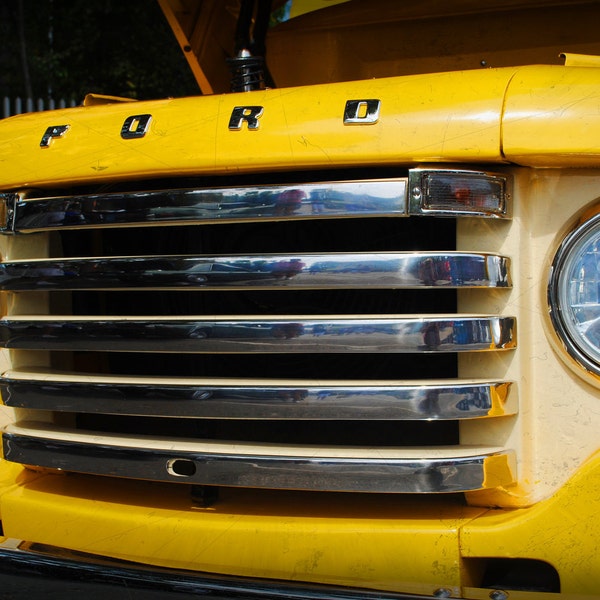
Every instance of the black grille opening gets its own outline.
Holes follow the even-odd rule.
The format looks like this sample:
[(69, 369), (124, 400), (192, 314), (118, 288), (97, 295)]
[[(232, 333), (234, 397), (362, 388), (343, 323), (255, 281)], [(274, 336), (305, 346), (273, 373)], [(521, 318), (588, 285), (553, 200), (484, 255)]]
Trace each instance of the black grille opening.
[[(79, 352), (73, 354), (74, 369), (82, 373), (199, 378), (211, 377), (226, 378), (250, 378), (344, 380), (407, 380), (452, 378), (456, 376), (456, 358), (454, 354), (434, 354), (424, 355), (391, 353), (349, 354), (241, 354), (195, 354), (109, 353)], [(54, 353), (58, 364), (62, 353)]]
[[(411, 251), (451, 251), (455, 249), (455, 219), (375, 217), (358, 218), (170, 226), (61, 231), (51, 252), (57, 257), (213, 255)], [(376, 315), (455, 314), (457, 304), (455, 291), (438, 287), (433, 289), (290, 289), (260, 290), (144, 289), (70, 292), (70, 303), (57, 304), (59, 313), (93, 317), (130, 316), (175, 317), (196, 316), (209, 319), (216, 315), (294, 316), (299, 315)], [(146, 377), (199, 378), (247, 378), (252, 379), (392, 381), (451, 378), (457, 377), (457, 359), (453, 353), (393, 354), (380, 352), (352, 353), (197, 354), (153, 352), (53, 352), (55, 368), (83, 373)], [(75, 421), (78, 429), (121, 434), (264, 443), (333, 446), (444, 446), (459, 444), (457, 421), (340, 421), (188, 419), (92, 414), (78, 414)], [(358, 179), (358, 173), (345, 173), (347, 179)], [(65, 354), (71, 357), (71, 364), (65, 367)]]
[(364, 314), (383, 315), (453, 313), (455, 309), (455, 291), (446, 289), (434, 291), (362, 289), (356, 290), (309, 290), (233, 291), (224, 292), (208, 291), (183, 292), (178, 290), (171, 291), (87, 292), (73, 292), (72, 315), (99, 315), (114, 316), (121, 315), (162, 316), (217, 315), (344, 315)]
[(226, 254), (294, 252), (395, 251), (453, 250), (455, 246), (455, 219), (449, 219), (386, 217), (361, 218), (285, 221), (258, 223), (237, 223), (208, 225), (140, 228), (120, 228), (101, 230), (74, 230), (60, 232), (63, 257), (97, 256), (186, 254)]
[(455, 422), (433, 421), (429, 422), (371, 421), (367, 423), (354, 421), (244, 420), (159, 418), (135, 416), (90, 415), (81, 413), (77, 418), (77, 428), (127, 435), (153, 435), (170, 439), (183, 438), (245, 442), (331, 446), (342, 446), (413, 447), (454, 445), (458, 443), (458, 430)]
[[(455, 246), (455, 221), (451, 219), (409, 218), (370, 218), (207, 225), (74, 231), (61, 232), (63, 252), (66, 257), (189, 254), (234, 254), (272, 252), (413, 251), (453, 250)], [(456, 293), (452, 290), (438, 288), (424, 290), (363, 289), (241, 291), (163, 290), (108, 291), (80, 291), (72, 293), (71, 311), (75, 315), (206, 316), (215, 315), (366, 315), (451, 314), (456, 311)], [(349, 354), (291, 355), (210, 355), (114, 353), (92, 356), (88, 353), (75, 354), (74, 368), (128, 375), (148, 375), (206, 377), (242, 377), (370, 379), (439, 378), (456, 376), (456, 358), (452, 355), (392, 355), (377, 353), (354, 355)]]

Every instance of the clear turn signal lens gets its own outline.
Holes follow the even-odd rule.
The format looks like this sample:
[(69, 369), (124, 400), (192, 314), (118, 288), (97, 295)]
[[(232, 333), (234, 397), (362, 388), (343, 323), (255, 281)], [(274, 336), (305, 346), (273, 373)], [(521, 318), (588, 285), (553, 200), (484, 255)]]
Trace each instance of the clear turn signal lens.
[(437, 170), (416, 169), (411, 171), (409, 177), (410, 203), (410, 214), (459, 216), (464, 215), (504, 218), (509, 218), (508, 204), (510, 199), (509, 181), (507, 176), (482, 172), (469, 171)]

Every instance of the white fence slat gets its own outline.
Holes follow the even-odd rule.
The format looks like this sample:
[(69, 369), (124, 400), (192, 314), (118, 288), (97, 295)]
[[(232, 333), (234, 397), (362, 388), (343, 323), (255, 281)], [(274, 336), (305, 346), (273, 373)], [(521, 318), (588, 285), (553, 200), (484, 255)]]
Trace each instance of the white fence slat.
[(58, 108), (74, 107), (76, 104), (74, 100), (67, 100), (63, 98), (58, 99), (50, 98), (45, 99), (41, 98), (36, 99), (32, 98), (10, 97), (6, 96), (2, 98), (2, 111), (0, 118), (6, 118), (10, 116), (16, 115), (29, 112), (38, 112), (46, 110), (54, 110), (58, 105)]

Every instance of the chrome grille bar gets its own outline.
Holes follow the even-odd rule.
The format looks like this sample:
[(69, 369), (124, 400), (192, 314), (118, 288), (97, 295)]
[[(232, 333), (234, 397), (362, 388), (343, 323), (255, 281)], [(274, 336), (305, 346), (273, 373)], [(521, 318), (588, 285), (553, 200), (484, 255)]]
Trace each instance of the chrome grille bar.
[[(165, 224), (196, 223), (353, 217), (427, 215), (452, 216), (478, 216), (484, 218), (505, 218), (509, 217), (510, 179), (504, 175), (471, 170), (415, 169), (406, 177), (349, 181), (331, 181), (274, 185), (250, 185), (242, 187), (218, 187), (72, 195), (67, 197), (26, 198), (18, 193), (0, 193), (0, 231), (11, 232), (93, 227), (146, 226)], [(410, 202), (407, 192), (410, 180)]]
[(88, 227), (145, 226), (179, 223), (191, 224), (196, 223), (327, 218), (382, 216), (406, 216), (407, 206), (406, 190), (407, 178), (375, 180), (308, 183), (288, 185), (259, 185), (240, 187), (220, 187), (200, 189), (172, 189), (161, 191), (128, 192), (26, 199), (13, 195), (4, 195), (4, 202), (8, 204), (6, 211), (9, 216), (3, 230), (18, 232)]
[(511, 383), (496, 381), (469, 382), (453, 381), (430, 383), (359, 382), (327, 383), (234, 380), (203, 380), (185, 383), (174, 379), (152, 378), (134, 380), (95, 376), (92, 383), (88, 377), (7, 373), (0, 380), (1, 397), (4, 405), (13, 407), (83, 413), (184, 417), (244, 419), (284, 419), (437, 420), (483, 418), (514, 414), (517, 407), (506, 405)]
[(97, 289), (200, 288), (204, 289), (241, 288), (350, 288), (354, 287), (407, 288), (443, 286), (456, 288), (469, 287), (510, 287), (510, 262), (508, 258), (487, 253), (433, 252), (389, 252), (383, 253), (306, 254), (223, 256), (158, 256), (146, 257), (126, 256), (122, 257), (56, 260), (25, 260), (0, 263), (0, 289), (7, 291), (32, 291)]
[(276, 353), (280, 352), (341, 353), (382, 352), (402, 353), (431, 352), (459, 352), (512, 349), (516, 343), (516, 323), (514, 317), (436, 316), (422, 317), (401, 316), (397, 317), (364, 316), (352, 318), (341, 318), (334, 316), (262, 318), (252, 317), (218, 317), (210, 320), (205, 317), (149, 318), (130, 317), (100, 318), (22, 316), (0, 319), (0, 347), (18, 349), (148, 352), (179, 352), (204, 353), (219, 352), (242, 353)]
[(68, 471), (120, 477), (191, 484), (324, 491), (415, 493), (461, 492), (482, 489), (490, 485), (508, 485), (514, 481), (514, 458), (511, 452), (502, 452), (497, 449), (480, 450), (453, 448), (453, 456), (449, 457), (443, 450), (428, 449), (429, 457), (423, 457), (424, 450), (378, 448), (372, 449), (265, 446), (215, 444), (183, 440), (129, 437), (125, 439), (104, 434), (86, 435), (76, 431), (44, 430), (43, 424), (11, 425), (3, 435), (4, 456), (8, 461)]
[[(483, 288), (468, 295), (471, 307), (482, 294), (486, 309), (495, 312), (483, 289), (511, 288), (510, 259), (490, 252), (448, 250), (457, 246), (455, 222), (402, 216), (508, 218), (511, 191), (507, 177), (445, 169), (420, 171), (407, 178), (257, 185), (255, 177), (235, 179), (239, 186), (115, 192), (38, 198), (0, 193), (0, 233), (48, 231), (53, 235), (16, 235), (6, 241), (6, 262), (0, 263), (0, 290), (8, 293), (8, 315), (0, 319), (0, 347), (13, 350), (14, 366), (0, 378), (0, 396), (5, 407), (27, 410), (39, 422), (10, 425), (2, 436), (6, 460), (44, 468), (153, 481), (206, 485), (326, 491), (412, 493), (460, 492), (513, 484), (515, 459), (502, 434), (488, 437), (484, 448), (467, 445), (473, 430), (488, 422), (494, 431), (511, 426), (517, 413), (517, 391), (509, 381), (489, 378), (485, 371), (463, 378), (458, 353), (507, 351), (516, 347), (516, 321), (512, 316), (455, 314), (467, 304), (453, 290)], [(29, 362), (49, 365), (47, 372), (15, 370)], [(26, 246), (32, 238), (48, 241), (48, 245)], [(330, 171), (328, 177), (347, 177), (348, 171)]]

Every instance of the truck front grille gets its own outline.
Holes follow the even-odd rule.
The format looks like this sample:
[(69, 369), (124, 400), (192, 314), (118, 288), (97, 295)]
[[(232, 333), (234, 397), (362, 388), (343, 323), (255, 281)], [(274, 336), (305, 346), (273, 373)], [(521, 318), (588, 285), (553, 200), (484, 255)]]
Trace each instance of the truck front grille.
[(512, 351), (516, 344), (515, 318), (493, 314), (462, 314), (457, 311), (457, 290), (480, 287), (478, 294), (510, 286), (510, 259), (491, 253), (456, 251), (455, 219), (408, 215), (407, 178), (331, 180), (296, 184), (236, 182), (228, 187), (202, 184), (145, 191), (97, 191), (46, 198), (9, 198), (5, 229), (30, 235), (11, 236), (0, 271), (0, 285), (7, 294), (9, 310), (0, 323), (0, 339), (13, 364), (1, 379), (2, 402), (27, 418), (8, 426), (3, 435), (5, 457), (10, 461), (65, 471), (188, 484), (338, 491), (426, 493), (471, 491), (511, 483), (515, 478), (512, 450), (501, 445), (472, 447), (461, 442), (460, 422), (495, 419), (516, 413), (509, 380), (461, 377), (456, 358), (463, 353)]

